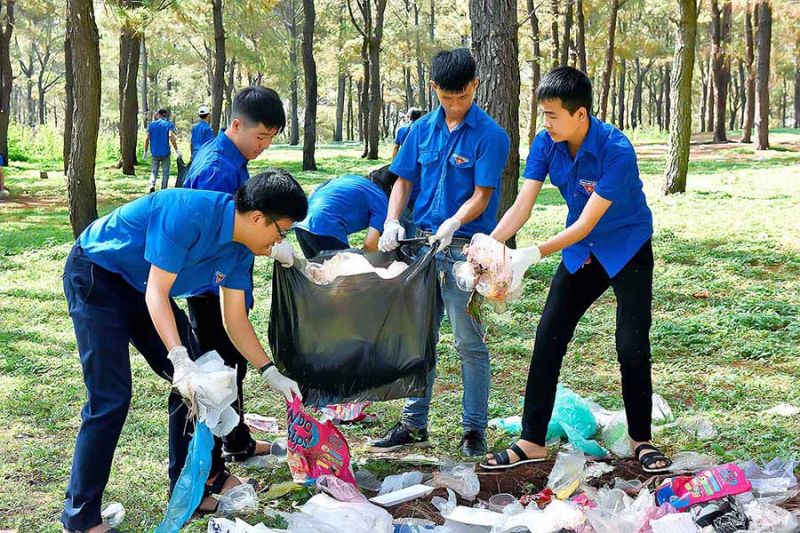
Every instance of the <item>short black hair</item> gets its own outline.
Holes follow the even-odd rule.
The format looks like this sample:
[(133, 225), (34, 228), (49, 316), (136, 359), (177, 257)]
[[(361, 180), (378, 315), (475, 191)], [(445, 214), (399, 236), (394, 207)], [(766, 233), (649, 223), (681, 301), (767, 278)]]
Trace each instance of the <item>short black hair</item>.
[(301, 186), (287, 170), (269, 168), (247, 180), (235, 193), (235, 205), (238, 212), (243, 213), (254, 211), (259, 211), (275, 220), (283, 218), (288, 218), (294, 221), (299, 221), (306, 218), (308, 209), (308, 202), (307, 197)]
[(554, 69), (547, 73), (541, 80), (536, 90), (536, 97), (538, 101), (554, 100), (559, 99), (563, 108), (573, 114), (581, 107), (585, 107), (588, 114), (592, 115), (592, 83), (586, 74), (575, 68), (567, 66), (563, 66)]
[(169, 110), (168, 110), (165, 108), (161, 108), (159, 109), (158, 109), (157, 113), (159, 116), (168, 117), (169, 115)]
[(209, 115), (209, 113), (204, 113), (206, 114), (198, 114), (199, 118), (204, 119), (208, 117)]
[(423, 114), (422, 110), (418, 108), (410, 108), (408, 111), (408, 115), (411, 122), (413, 122), (420, 118)]
[(386, 165), (378, 169), (371, 171), (366, 178), (378, 185), (389, 198), (393, 187), (398, 177), (399, 176), (389, 170), (389, 165)]
[(282, 102), (277, 92), (272, 89), (254, 85), (242, 89), (235, 95), (232, 105), (231, 120), (238, 118), (243, 119), (252, 125), (261, 124), (270, 129), (275, 128), (281, 134), (286, 124), (286, 118)]
[(448, 92), (459, 93), (463, 92), (467, 86), (476, 76), (476, 62), (468, 49), (464, 48), (459, 48), (451, 51), (445, 50), (440, 51), (432, 58), (431, 74), (431, 78), (440, 89)]

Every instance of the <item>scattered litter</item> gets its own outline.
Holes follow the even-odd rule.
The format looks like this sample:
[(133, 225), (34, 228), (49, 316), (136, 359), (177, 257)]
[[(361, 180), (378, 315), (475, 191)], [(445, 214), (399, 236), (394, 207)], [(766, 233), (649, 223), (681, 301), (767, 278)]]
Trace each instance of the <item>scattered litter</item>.
[(382, 483), (378, 480), (376, 475), (370, 471), (364, 468), (360, 468), (355, 472), (354, 476), (357, 482), (357, 484), (360, 488), (376, 492), (380, 490)]
[(793, 473), (797, 463), (793, 458), (783, 458), (777, 457), (762, 467), (751, 460), (740, 465), (751, 484), (753, 495), (758, 499), (768, 503), (777, 504), (796, 496), (800, 490), (797, 479)]
[(522, 495), (519, 500), (522, 505), (527, 506), (532, 503), (534, 503), (540, 508), (544, 508), (548, 504), (555, 499), (555, 494), (550, 488), (545, 488), (544, 490), (532, 495)]
[(618, 457), (627, 457), (631, 456), (632, 452), (628, 430), (626, 415), (624, 411), (618, 411), (613, 413), (607, 420), (602, 432), (602, 436), (603, 442), (608, 449)]
[(435, 522), (428, 520), (416, 518), (402, 518), (393, 520), (394, 528), (394, 533), (427, 533), (435, 531), (436, 527), (437, 527)]
[(556, 500), (543, 510), (529, 508), (518, 514), (506, 517), (503, 522), (492, 529), (490, 533), (500, 533), (522, 531), (528, 531), (532, 533), (549, 533), (564, 530), (573, 530), (582, 525), (585, 521), (584, 513), (575, 506), (567, 502)]
[(555, 494), (558, 499), (565, 499), (572, 495), (584, 480), (584, 468), (586, 461), (584, 455), (580, 452), (564, 453), (566, 452), (559, 452), (554, 465), (548, 478), (547, 485)]
[(101, 515), (102, 520), (107, 523), (110, 528), (118, 527), (124, 520), (126, 511), (123, 505), (118, 502), (112, 502), (102, 510)]
[(756, 500), (744, 505), (744, 511), (750, 521), (750, 526), (756, 531), (761, 531), (773, 533), (794, 533), (800, 530), (800, 520), (790, 512), (775, 505)]
[(685, 476), (666, 479), (658, 489), (656, 493), (656, 498), (659, 505), (669, 501), (675, 508), (682, 511), (693, 505), (722, 498), (728, 496), (750, 491), (751, 485), (742, 469), (732, 463), (728, 463), (703, 471), (693, 478)]
[(236, 486), (215, 497), (218, 501), (218, 506), (217, 511), (222, 514), (231, 514), (258, 511), (258, 498), (252, 484), (245, 483)]
[(586, 468), (584, 474), (584, 480), (587, 480), (601, 477), (603, 475), (614, 471), (614, 467), (612, 464), (603, 462), (591, 462)]
[(776, 415), (786, 417), (794, 416), (800, 414), (800, 407), (785, 403), (781, 403), (764, 412), (767, 414)]
[(451, 513), (455, 508), (457, 504), (456, 496), (452, 489), (447, 488), (448, 495), (447, 499), (437, 496), (433, 497), (431, 500), (432, 505), (438, 510), (443, 517), (445, 517)]
[(652, 422), (665, 422), (673, 420), (674, 416), (671, 408), (666, 400), (658, 394), (652, 394)]
[(712, 468), (715, 464), (714, 460), (710, 456), (694, 452), (679, 452), (672, 457), (673, 464), (669, 467), (671, 472), (695, 472), (706, 469)]
[(635, 500), (619, 489), (613, 489), (601, 488), (595, 501), (597, 507), (586, 512), (586, 518), (597, 533), (637, 533), (644, 523), (646, 515), (653, 505), (652, 496), (648, 489), (643, 489)]
[(637, 479), (627, 480), (618, 477), (614, 477), (614, 483), (613, 488), (618, 489), (630, 494), (630, 493), (637, 494), (639, 493), (643, 486), (642, 482)]
[(386, 510), (367, 502), (341, 502), (325, 494), (318, 494), (309, 499), (301, 508), (301, 512), (291, 514), (288, 519), (289, 525), (287, 533), (327, 532), (342, 533), (392, 533), (394, 529), (392, 516)]
[(475, 526), (491, 527), (498, 526), (504, 522), (506, 518), (504, 514), (484, 509), (479, 509), (463, 506), (456, 506), (450, 514), (446, 515), (447, 520)]
[(515, 503), (520, 505), (518, 499), (511, 494), (505, 493), (499, 493), (491, 496), (488, 501), (488, 509), (497, 512), (503, 512), (503, 509), (507, 506)]
[(683, 513), (668, 514), (659, 519), (650, 521), (649, 525), (653, 533), (695, 533), (699, 531), (698, 527), (693, 521), (690, 515)]
[(253, 431), (270, 434), (277, 434), (279, 431), (279, 427), (277, 419), (273, 417), (266, 417), (258, 414), (250, 413), (245, 413), (244, 418), (245, 424)]
[(324, 422), (330, 420), (335, 423), (351, 423), (360, 422), (369, 423), (377, 421), (377, 415), (365, 412), (365, 409), (372, 403), (368, 401), (363, 402), (350, 402), (330, 405), (320, 408), (321, 415), (320, 422)]
[(717, 435), (717, 431), (713, 426), (712, 422), (699, 416), (695, 416), (687, 418), (678, 421), (678, 426), (685, 431), (694, 437), (702, 441), (714, 439)]
[(415, 485), (420, 484), (423, 479), (423, 473), (418, 471), (405, 472), (405, 473), (387, 476), (382, 483), (379, 490), (379, 495), (383, 495)]
[(297, 484), (293, 481), (285, 481), (287, 482), (277, 483), (270, 486), (270, 487), (264, 495), (265, 499), (270, 500), (280, 498), (292, 492), (302, 489), (302, 486)]
[(390, 507), (416, 499), (430, 494), (435, 489), (427, 485), (417, 484), (394, 491), (371, 498), (369, 501), (384, 507)]
[(237, 517), (234, 522), (225, 518), (211, 518), (206, 533), (282, 533), (278, 530), (269, 528), (262, 523), (252, 526)]
[(677, 513), (678, 512), (671, 504), (667, 503), (660, 506), (653, 506), (648, 508), (645, 514), (643, 524), (638, 533), (653, 533), (651, 522), (658, 520), (669, 514)]
[(488, 426), (500, 429), (511, 435), (516, 435), (521, 433), (521, 427), (522, 417), (517, 415), (518, 416), (514, 416), (503, 418), (495, 418), (488, 421)]
[(317, 489), (329, 495), (342, 502), (366, 502), (367, 500), (365, 496), (359, 492), (357, 487), (353, 484), (342, 480), (336, 476), (328, 475), (323, 475), (316, 478), (315, 483)]
[(384, 279), (390, 279), (396, 277), (407, 269), (409, 265), (399, 261), (395, 261), (386, 268), (374, 267), (363, 255), (351, 252), (341, 252), (321, 263), (307, 262), (305, 269), (306, 275), (315, 283), (321, 285), (329, 284), (338, 277), (370, 273), (374, 273)]
[(419, 465), (438, 465), (442, 463), (441, 459), (435, 457), (418, 454), (412, 454), (398, 458), (399, 462), (407, 463)]
[(588, 440), (597, 432), (597, 425), (589, 403), (582, 397), (570, 389), (558, 384), (552, 416), (548, 425), (547, 439), (564, 437), (574, 446), (588, 455), (596, 457), (605, 457), (609, 452), (593, 440)]
[(453, 463), (442, 466), (440, 471), (433, 474), (433, 478), (429, 483), (434, 487), (446, 487), (452, 489), (465, 499), (470, 501), (474, 500), (480, 489), (480, 482), (475, 472), (475, 463)]

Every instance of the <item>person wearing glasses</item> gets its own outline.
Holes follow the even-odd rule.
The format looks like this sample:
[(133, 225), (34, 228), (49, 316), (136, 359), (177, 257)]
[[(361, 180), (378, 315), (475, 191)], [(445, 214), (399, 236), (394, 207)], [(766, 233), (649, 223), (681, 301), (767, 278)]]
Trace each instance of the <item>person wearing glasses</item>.
[[(234, 97), (230, 125), (197, 153), (184, 181), (184, 188), (223, 192), (233, 194), (249, 179), (247, 164), (270, 146), (275, 136), (283, 131), (286, 121), (285, 114), (280, 97), (274, 90), (257, 85), (241, 89)], [(243, 383), (247, 370), (246, 360), (230, 339), (224, 328), (218, 289), (209, 283), (207, 289), (187, 298), (190, 323), (198, 338), (202, 352), (216, 350), (228, 366), (236, 368), (238, 380), (238, 399), (232, 406), (240, 415), (244, 415)], [(269, 454), (270, 442), (254, 440), (249, 429), (242, 419), (237, 427), (223, 439), (224, 451), (227, 458), (233, 461), (246, 461), (249, 457)], [(273, 226), (280, 237), (267, 254), (285, 267), (291, 267), (294, 259), (291, 244), (282, 240), (287, 234), (273, 219)], [(251, 289), (246, 294), (246, 307), (248, 311), (253, 308), (254, 300)], [(187, 216), (203, 216), (198, 213)]]

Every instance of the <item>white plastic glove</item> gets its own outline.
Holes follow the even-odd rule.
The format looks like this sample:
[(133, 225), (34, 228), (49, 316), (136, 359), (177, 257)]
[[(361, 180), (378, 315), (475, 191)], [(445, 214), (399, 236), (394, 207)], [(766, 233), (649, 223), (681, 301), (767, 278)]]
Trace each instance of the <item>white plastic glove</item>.
[(288, 268), (292, 267), (294, 263), (294, 251), (292, 246), (289, 242), (284, 241), (272, 245), (272, 249), (268, 257), (269, 257), (282, 265), (283, 267)]
[(437, 250), (438, 253), (451, 244), (454, 234), (461, 226), (461, 222), (455, 218), (448, 218), (440, 225), (435, 235), (431, 236), (429, 239), (429, 245), (438, 242), (439, 244)]
[(185, 398), (190, 399), (194, 396), (190, 381), (191, 375), (200, 371), (196, 363), (190, 359), (187, 349), (183, 346), (178, 345), (173, 347), (168, 354), (168, 358), (172, 363), (174, 368), (172, 384), (181, 394)]
[(385, 221), (384, 230), (379, 240), (378, 249), (382, 252), (389, 252), (397, 249), (399, 245), (399, 241), (405, 239), (405, 230), (396, 218)]
[(182, 159), (182, 152), (180, 150), (176, 150), (176, 159)]
[(509, 292), (516, 291), (521, 284), (522, 279), (528, 268), (538, 263), (541, 259), (541, 253), (538, 246), (533, 246), (515, 250), (512, 252), (513, 256), (511, 262), (511, 267), (513, 274), (512, 281), (509, 287)]
[(287, 401), (291, 402), (294, 395), (301, 399), (303, 399), (297, 382), (281, 374), (275, 366), (273, 365), (261, 374), (262, 378), (270, 388), (284, 396)]
[(147, 160), (149, 156), (149, 152), (146, 150), (144, 150), (142, 154), (142, 156), (143, 160)]

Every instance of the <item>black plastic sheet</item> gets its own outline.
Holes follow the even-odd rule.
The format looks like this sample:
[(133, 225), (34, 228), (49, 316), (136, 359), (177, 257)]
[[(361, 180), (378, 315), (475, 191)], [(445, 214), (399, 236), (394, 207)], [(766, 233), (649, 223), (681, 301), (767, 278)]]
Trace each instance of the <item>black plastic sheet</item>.
[[(387, 400), (424, 395), (427, 376), (435, 363), (436, 332), (433, 327), (436, 298), (436, 271), (433, 251), (414, 258), (416, 248), (405, 244), (395, 253), (365, 253), (355, 249), (348, 251), (363, 254), (375, 267), (386, 267), (396, 259), (411, 265), (402, 273), (393, 279), (383, 279), (373, 273), (339, 277), (327, 285), (318, 285), (310, 280), (299, 265), (287, 269), (276, 264), (274, 268), (271, 314), (268, 335), (274, 362), (280, 371), (298, 382), (306, 405), (324, 405), (348, 401)], [(321, 262), (339, 252), (324, 252), (310, 261)]]

